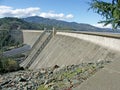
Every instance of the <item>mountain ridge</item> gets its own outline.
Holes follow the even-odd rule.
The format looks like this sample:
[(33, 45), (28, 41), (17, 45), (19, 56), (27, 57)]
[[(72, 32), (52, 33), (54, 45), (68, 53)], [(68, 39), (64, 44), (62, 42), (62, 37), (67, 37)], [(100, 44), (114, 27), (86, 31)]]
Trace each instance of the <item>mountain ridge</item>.
[(53, 27), (57, 30), (67, 30), (80, 31), (84, 31), (99, 32), (117, 32), (119, 31), (114, 31), (111, 29), (100, 28), (93, 26), (89, 24), (79, 23), (74, 22), (70, 22), (59, 20), (52, 19), (40, 17), (38, 16), (32, 16), (30, 17), (22, 18), (8, 17), (0, 18), (0, 29), (17, 29), (19, 27), (22, 29), (37, 30), (43, 30), (44, 28), (48, 29), (52, 29)]
[[(50, 25), (57, 28), (61, 28), (64, 27), (66, 29), (79, 30), (85, 31), (83, 30), (88, 31), (89, 31), (89, 29), (93, 31), (94, 31), (97, 29), (95, 28), (100, 29), (98, 28), (88, 24), (79, 23), (73, 22), (69, 22), (60, 20), (45, 18), (37, 16), (33, 16), (31, 17), (24, 18), (22, 19), (28, 22), (35, 23), (39, 24), (37, 23), (41, 24)], [(88, 28), (86, 28), (87, 25)]]

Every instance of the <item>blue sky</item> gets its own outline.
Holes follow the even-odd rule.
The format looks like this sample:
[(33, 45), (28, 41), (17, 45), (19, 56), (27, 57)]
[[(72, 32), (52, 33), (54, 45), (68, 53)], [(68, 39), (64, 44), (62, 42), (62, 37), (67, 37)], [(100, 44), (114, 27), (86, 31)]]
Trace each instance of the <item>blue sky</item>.
[[(92, 1), (90, 0), (0, 0), (0, 18), (5, 17), (25, 17), (37, 15), (40, 16), (47, 18), (50, 18), (62, 20), (71, 22), (86, 23), (93, 25), (96, 25), (101, 26), (96, 23), (100, 20), (102, 20), (102, 17), (92, 11), (93, 10), (88, 11), (89, 6), (88, 3), (88, 2)], [(103, 1), (107, 1), (109, 2), (113, 0), (105, 0)]]

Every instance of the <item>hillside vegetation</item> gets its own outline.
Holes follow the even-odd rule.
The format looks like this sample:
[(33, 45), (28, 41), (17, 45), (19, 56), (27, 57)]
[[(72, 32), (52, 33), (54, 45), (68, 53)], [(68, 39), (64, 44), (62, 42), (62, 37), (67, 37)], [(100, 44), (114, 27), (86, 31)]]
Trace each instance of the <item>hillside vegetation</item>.
[(15, 40), (16, 39), (12, 37), (10, 33), (10, 30), (0, 30), (0, 52), (3, 52), (13, 48), (19, 47), (23, 44), (21, 43), (20, 42)]
[(21, 19), (8, 17), (4, 17), (6, 18), (1, 18), (0, 21), (0, 29), (11, 29), (9, 30), (14, 29), (20, 28), (25, 29), (42, 29), (43, 27), (44, 26), (32, 23), (27, 22)]
[(21, 47), (23, 44), (18, 41), (14, 40), (16, 39), (12, 37), (10, 33), (10, 30), (0, 30), (0, 74), (2, 74), (8, 72), (15, 71), (19, 69), (20, 69), (18, 62), (19, 61), (15, 60), (21, 56), (17, 57), (19, 56), (14, 56), (10, 57), (6, 56), (3, 55), (3, 52), (10, 50), (14, 48)]
[[(0, 29), (5, 29), (9, 30), (18, 29), (32, 29), (30, 30), (34, 29), (39, 30), (43, 30), (44, 28), (51, 29), (53, 28), (53, 24), (52, 26), (50, 23), (49, 25), (44, 23), (40, 23), (28, 22), (22, 19), (9, 17), (4, 17), (6, 18), (1, 18), (0, 21)], [(57, 25), (59, 26), (55, 25), (54, 26), (57, 27), (57, 29), (59, 28), (60, 29), (59, 25)], [(69, 29), (67, 28), (63, 28), (65, 27), (61, 28), (62, 29)]]

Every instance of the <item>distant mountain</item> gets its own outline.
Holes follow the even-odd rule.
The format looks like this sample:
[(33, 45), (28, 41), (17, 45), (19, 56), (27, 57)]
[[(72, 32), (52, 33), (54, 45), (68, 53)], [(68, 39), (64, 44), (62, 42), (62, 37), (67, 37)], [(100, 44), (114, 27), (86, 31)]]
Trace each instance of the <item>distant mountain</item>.
[[(0, 29), (19, 29), (17, 28), (26, 29), (43, 30), (44, 28), (51, 29), (54, 27), (58, 30), (68, 30), (83, 31), (91, 31), (95, 32), (93, 31), (97, 32), (95, 31), (100, 32), (117, 32), (110, 29), (104, 29), (92, 26), (92, 25), (80, 23), (73, 22), (69, 22), (58, 20), (46, 18), (35, 16), (31, 16), (33, 17), (21, 18), (22, 19), (18, 18), (9, 17), (1, 18), (0, 21)], [(118, 30), (119, 31), (120, 33), (120, 30)]]
[(47, 26), (47, 25), (52, 26), (58, 29), (63, 29), (74, 30), (87, 31), (95, 31), (101, 29), (88, 24), (85, 24), (73, 22), (69, 22), (58, 20), (46, 18), (35, 16), (33, 16), (31, 17), (24, 18), (22, 19), (28, 22), (40, 24), (43, 24)]
[(23, 18), (23, 20), (25, 20), (27, 22), (39, 24), (43, 24), (43, 25), (48, 27), (49, 26), (48, 30), (49, 28), (50, 30), (53, 26), (54, 27), (59, 30), (61, 29), (62, 30), (69, 30), (82, 31), (86, 31), (101, 32), (109, 32), (116, 33), (120, 33), (120, 29), (115, 30), (108, 28), (100, 28), (87, 24), (73, 22), (69, 22), (58, 20), (46, 18), (41, 17), (37, 16), (33, 16), (31, 17)]

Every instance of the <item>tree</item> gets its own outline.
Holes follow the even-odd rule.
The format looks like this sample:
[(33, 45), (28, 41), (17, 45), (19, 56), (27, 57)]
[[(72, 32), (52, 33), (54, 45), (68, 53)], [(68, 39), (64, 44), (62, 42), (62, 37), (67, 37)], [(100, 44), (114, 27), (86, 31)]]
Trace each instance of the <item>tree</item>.
[(114, 30), (115, 29), (120, 27), (120, 0), (112, 0), (110, 4), (110, 2), (106, 2), (99, 0), (93, 0), (88, 4), (90, 4), (90, 8), (88, 9), (93, 9), (94, 12), (97, 13), (105, 18), (106, 19), (97, 23), (104, 23), (104, 27), (105, 26), (109, 24), (111, 24)]

